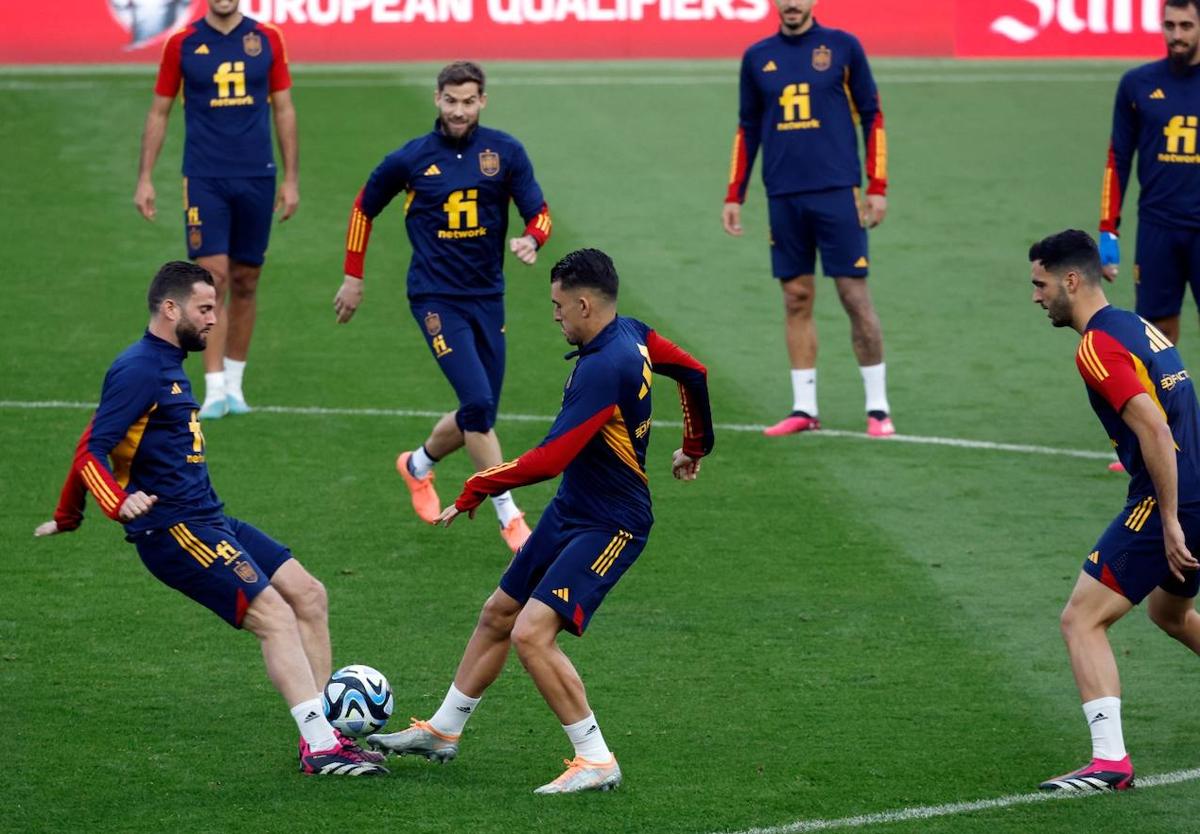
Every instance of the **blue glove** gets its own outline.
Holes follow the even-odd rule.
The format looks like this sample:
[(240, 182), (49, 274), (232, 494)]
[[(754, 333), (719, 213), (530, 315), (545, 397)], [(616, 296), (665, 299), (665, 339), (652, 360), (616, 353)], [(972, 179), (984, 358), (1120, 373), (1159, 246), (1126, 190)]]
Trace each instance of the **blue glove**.
[(1111, 232), (1101, 232), (1099, 239), (1099, 253), (1102, 266), (1119, 264), (1120, 260), (1119, 239), (1117, 235)]

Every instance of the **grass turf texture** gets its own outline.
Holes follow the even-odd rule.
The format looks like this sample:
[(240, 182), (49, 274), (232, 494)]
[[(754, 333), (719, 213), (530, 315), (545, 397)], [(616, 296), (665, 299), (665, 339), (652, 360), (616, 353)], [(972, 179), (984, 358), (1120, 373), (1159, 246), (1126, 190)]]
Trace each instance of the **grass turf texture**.
[[(1089, 743), (1055, 623), (1084, 555), (1123, 500), (1124, 483), (1096, 461), (811, 436), (777, 439), (726, 431), (696, 484), (673, 483), (667, 464), (679, 430), (656, 428), (648, 462), (659, 519), (644, 557), (606, 604), (584, 640), (564, 639), (627, 779), (618, 794), (544, 800), (529, 790), (556, 775), (571, 747), (514, 658), (466, 730), (461, 759), (444, 768), (404, 759), (381, 781), (308, 780), (295, 773), (294, 726), (263, 673), (256, 643), (154, 581), (94, 505), (81, 532), (41, 542), (29, 534), (50, 513), (86, 411), (0, 409), (1, 525), (11, 550), (0, 564), (0, 677), (12, 743), (0, 780), (0, 828), (12, 830), (285, 830), (346, 820), (424, 831), (712, 832), (1023, 793), (1086, 759)], [(1074, 340), (1029, 303), (1026, 246), (1051, 230), (1094, 227), (1112, 95), (1123, 65), (876, 62), (889, 130), (892, 189), (889, 219), (872, 237), (873, 291), (884, 323), (893, 409), (901, 432), (1103, 450), (1106, 445), (1073, 366)], [(764, 199), (756, 176), (739, 241), (721, 234), (719, 212), (736, 109), (735, 66), (730, 64), (494, 65), (486, 123), (514, 132), (528, 147), (555, 217), (555, 234), (535, 269), (508, 265), (509, 363), (502, 412), (553, 415), (568, 368), (548, 300), (547, 269), (559, 255), (584, 244), (609, 250), (623, 273), (622, 312), (644, 318), (709, 364), (715, 417), (723, 423), (773, 423), (790, 405), (778, 290), (769, 276)], [(489, 509), (447, 531), (424, 528), (413, 517), (391, 461), (426, 436), (428, 418), (259, 414), (205, 424), (211, 471), (228, 509), (283, 539), (329, 588), (336, 664), (366, 662), (388, 673), (397, 694), (396, 726), (437, 707), (481, 604), (508, 560)], [(147, 225), (129, 205), (151, 72), (0, 73), (0, 175), (9, 280), (0, 314), (3, 400), (93, 400), (110, 359), (141, 332), (145, 286), (157, 265), (182, 254), (178, 168), (183, 116), (177, 107), (157, 174), (160, 220)], [(349, 202), (383, 154), (432, 124), (428, 65), (357, 70), (303, 67), (295, 71), (303, 166), (301, 212), (274, 231), (246, 388), (252, 404), (451, 409), (454, 400), (417, 334), (402, 293), (407, 252), (398, 203), (378, 221), (368, 262), (367, 302), (348, 328), (332, 324)], [(1191, 768), (1200, 722), (1190, 711), (1196, 661), (1136, 613), (1113, 630), (1124, 681), (1126, 738), (1142, 774)], [(892, 832), (1173, 831), (1200, 811), (1193, 787), (1185, 784), (1083, 802), (1045, 803), (886, 826)], [(818, 283), (821, 418), (826, 427), (862, 430), (862, 389), (834, 291)], [(499, 431), (510, 456), (539, 441), (545, 425), (500, 420)], [(1129, 306), (1134, 194), (1128, 196), (1123, 275), (1109, 297)], [(470, 471), (459, 454), (438, 467), (443, 501)], [(516, 494), (533, 521), (554, 490), (545, 483)], [(1200, 334), (1190, 310), (1184, 317), (1184, 361), (1200, 362)], [(656, 416), (678, 419), (673, 386), (658, 382)]]

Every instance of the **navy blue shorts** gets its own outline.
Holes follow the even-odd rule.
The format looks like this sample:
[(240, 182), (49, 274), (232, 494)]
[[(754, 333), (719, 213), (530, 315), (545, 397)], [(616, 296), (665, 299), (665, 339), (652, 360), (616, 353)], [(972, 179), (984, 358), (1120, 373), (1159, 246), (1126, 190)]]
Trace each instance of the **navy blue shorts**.
[(1193, 299), (1200, 305), (1200, 231), (1168, 228), (1156, 225), (1151, 221), (1139, 220), (1134, 271), (1136, 312), (1143, 317), (1152, 320), (1172, 317), (1180, 314), (1186, 287), (1191, 284)]
[[(1194, 598), (1200, 586), (1200, 571), (1184, 571), (1185, 582), (1181, 583), (1171, 574), (1165, 552), (1159, 511), (1153, 497), (1131, 500), (1109, 526), (1083, 564), (1083, 571), (1127, 598), (1134, 604), (1138, 604), (1158, 586), (1177, 597)], [(1180, 506), (1178, 517), (1184, 532), (1187, 547), (1193, 553), (1200, 553), (1200, 504)]]
[(539, 520), (530, 537), (517, 553), (500, 581), (499, 588), (523, 605), (532, 597), (556, 610), (574, 635), (581, 636), (606, 595), (640, 555), (647, 541), (647, 535), (637, 535), (613, 526), (581, 525), (564, 522), (552, 501)]
[(823, 273), (829, 277), (867, 277), (869, 264), (867, 233), (861, 222), (858, 206), (858, 188), (846, 188), (768, 198), (773, 275), (781, 281), (815, 273), (816, 254), (819, 249)]
[(184, 179), (183, 189), (188, 257), (193, 260), (199, 257), (226, 254), (234, 261), (253, 266), (262, 266), (269, 242), (275, 195), (275, 179), (270, 177), (230, 178), (206, 178), (192, 177)]
[(410, 299), (410, 308), (441, 370), (455, 391), (459, 404), (456, 421), (462, 431), (486, 432), (494, 426), (504, 377), (506, 351), (503, 295), (476, 298), (437, 296), (418, 296)]
[(268, 587), (270, 578), (292, 555), (288, 548), (249, 524), (227, 516), (219, 519), (177, 523), (164, 530), (151, 530), (130, 537), (146, 567), (156, 578), (211, 610), (236, 628), (240, 628), (247, 608), (256, 596)]

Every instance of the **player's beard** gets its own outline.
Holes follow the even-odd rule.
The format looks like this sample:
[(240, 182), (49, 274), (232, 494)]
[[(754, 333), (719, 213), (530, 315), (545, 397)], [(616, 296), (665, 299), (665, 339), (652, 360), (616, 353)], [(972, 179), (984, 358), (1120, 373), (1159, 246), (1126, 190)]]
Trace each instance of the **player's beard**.
[(801, 16), (798, 22), (791, 24), (787, 23), (784, 16), (787, 10), (785, 9), (779, 12), (781, 27), (785, 34), (796, 34), (808, 24), (812, 14), (811, 10), (806, 13), (797, 9), (796, 11), (800, 11)]
[(189, 321), (182, 318), (176, 326), (175, 334), (181, 348), (187, 352), (202, 352), (206, 348), (208, 332), (206, 330), (202, 331)]
[(466, 136), (477, 126), (479, 122), (478, 118), (473, 119), (467, 119), (465, 123), (461, 123), (453, 124), (442, 117), (442, 128), (445, 135), (456, 139), (460, 139)]
[(1054, 327), (1064, 327), (1072, 325), (1073, 321), (1073, 317), (1070, 302), (1065, 294), (1049, 302), (1046, 306), (1049, 317)]
[(1169, 67), (1172, 73), (1176, 75), (1181, 75), (1187, 72), (1195, 61), (1200, 43), (1192, 45), (1190, 48), (1184, 51), (1180, 51), (1173, 48), (1174, 44), (1169, 44), (1167, 57)]

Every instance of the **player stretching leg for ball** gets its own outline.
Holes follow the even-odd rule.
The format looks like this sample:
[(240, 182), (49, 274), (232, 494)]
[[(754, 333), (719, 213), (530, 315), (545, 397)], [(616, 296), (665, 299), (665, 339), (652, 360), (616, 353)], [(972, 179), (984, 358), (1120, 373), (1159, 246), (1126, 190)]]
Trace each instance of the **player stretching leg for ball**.
[(330, 675), (331, 655), (325, 588), (294, 559), (289, 549), (248, 523), (226, 516), (208, 477), (205, 441), (195, 400), (181, 363), (189, 351), (202, 351), (215, 322), (216, 293), (211, 275), (199, 265), (172, 261), (161, 268), (149, 287), (150, 323), (143, 338), (122, 352), (106, 374), (97, 410), (81, 438), (53, 519), (35, 529), (38, 537), (76, 530), (82, 522), (85, 492), (90, 492), (107, 516), (124, 524), (127, 540), (135, 545), (144, 564), (158, 579), (213, 611), (235, 628), (244, 628), (258, 637), (269, 677), (288, 705), (300, 731), (300, 770), (311, 774), (370, 775), (387, 773), (379, 754), (362, 750), (335, 731), (325, 719), (318, 688)]
[(1119, 675), (1106, 630), (1145, 598), (1153, 623), (1194, 652), (1200, 653), (1200, 619), (1193, 602), (1200, 584), (1199, 563), (1191, 554), (1200, 544), (1200, 413), (1193, 384), (1174, 346), (1158, 328), (1132, 312), (1110, 307), (1103, 292), (1101, 262), (1096, 244), (1084, 231), (1068, 230), (1047, 238), (1031, 247), (1033, 301), (1046, 310), (1054, 327), (1073, 327), (1082, 337), (1075, 358), (1092, 406), (1130, 474), (1128, 501), (1089, 554), (1060, 621), (1093, 743), (1093, 761), (1078, 770), (1041, 783), (1042, 790), (1123, 790), (1133, 785), (1134, 771), (1123, 740)]
[(485, 604), (443, 704), (428, 721), (416, 721), (405, 731), (368, 737), (368, 744), (399, 754), (417, 754), (445, 762), (457, 756), (459, 736), (487, 687), (499, 676), (512, 646), (574, 746), (575, 756), (561, 776), (535, 791), (542, 794), (611, 789), (621, 782), (621, 771), (599, 728), (578, 673), (555, 639), (563, 629), (580, 637), (600, 603), (644, 548), (653, 520), (644, 460), (650, 433), (652, 371), (679, 381), (685, 420), (683, 447), (675, 451), (672, 466), (675, 478), (692, 481), (699, 472), (701, 458), (712, 450), (713, 436), (704, 366), (642, 322), (616, 315), (618, 277), (611, 260), (603, 252), (587, 249), (568, 254), (551, 271), (551, 298), (566, 341), (578, 348), (567, 358), (578, 358), (565, 387), (562, 409), (543, 442), (514, 461), (476, 473), (438, 520), (447, 527), (460, 512), (471, 514), (488, 495), (563, 475), (559, 490)]

